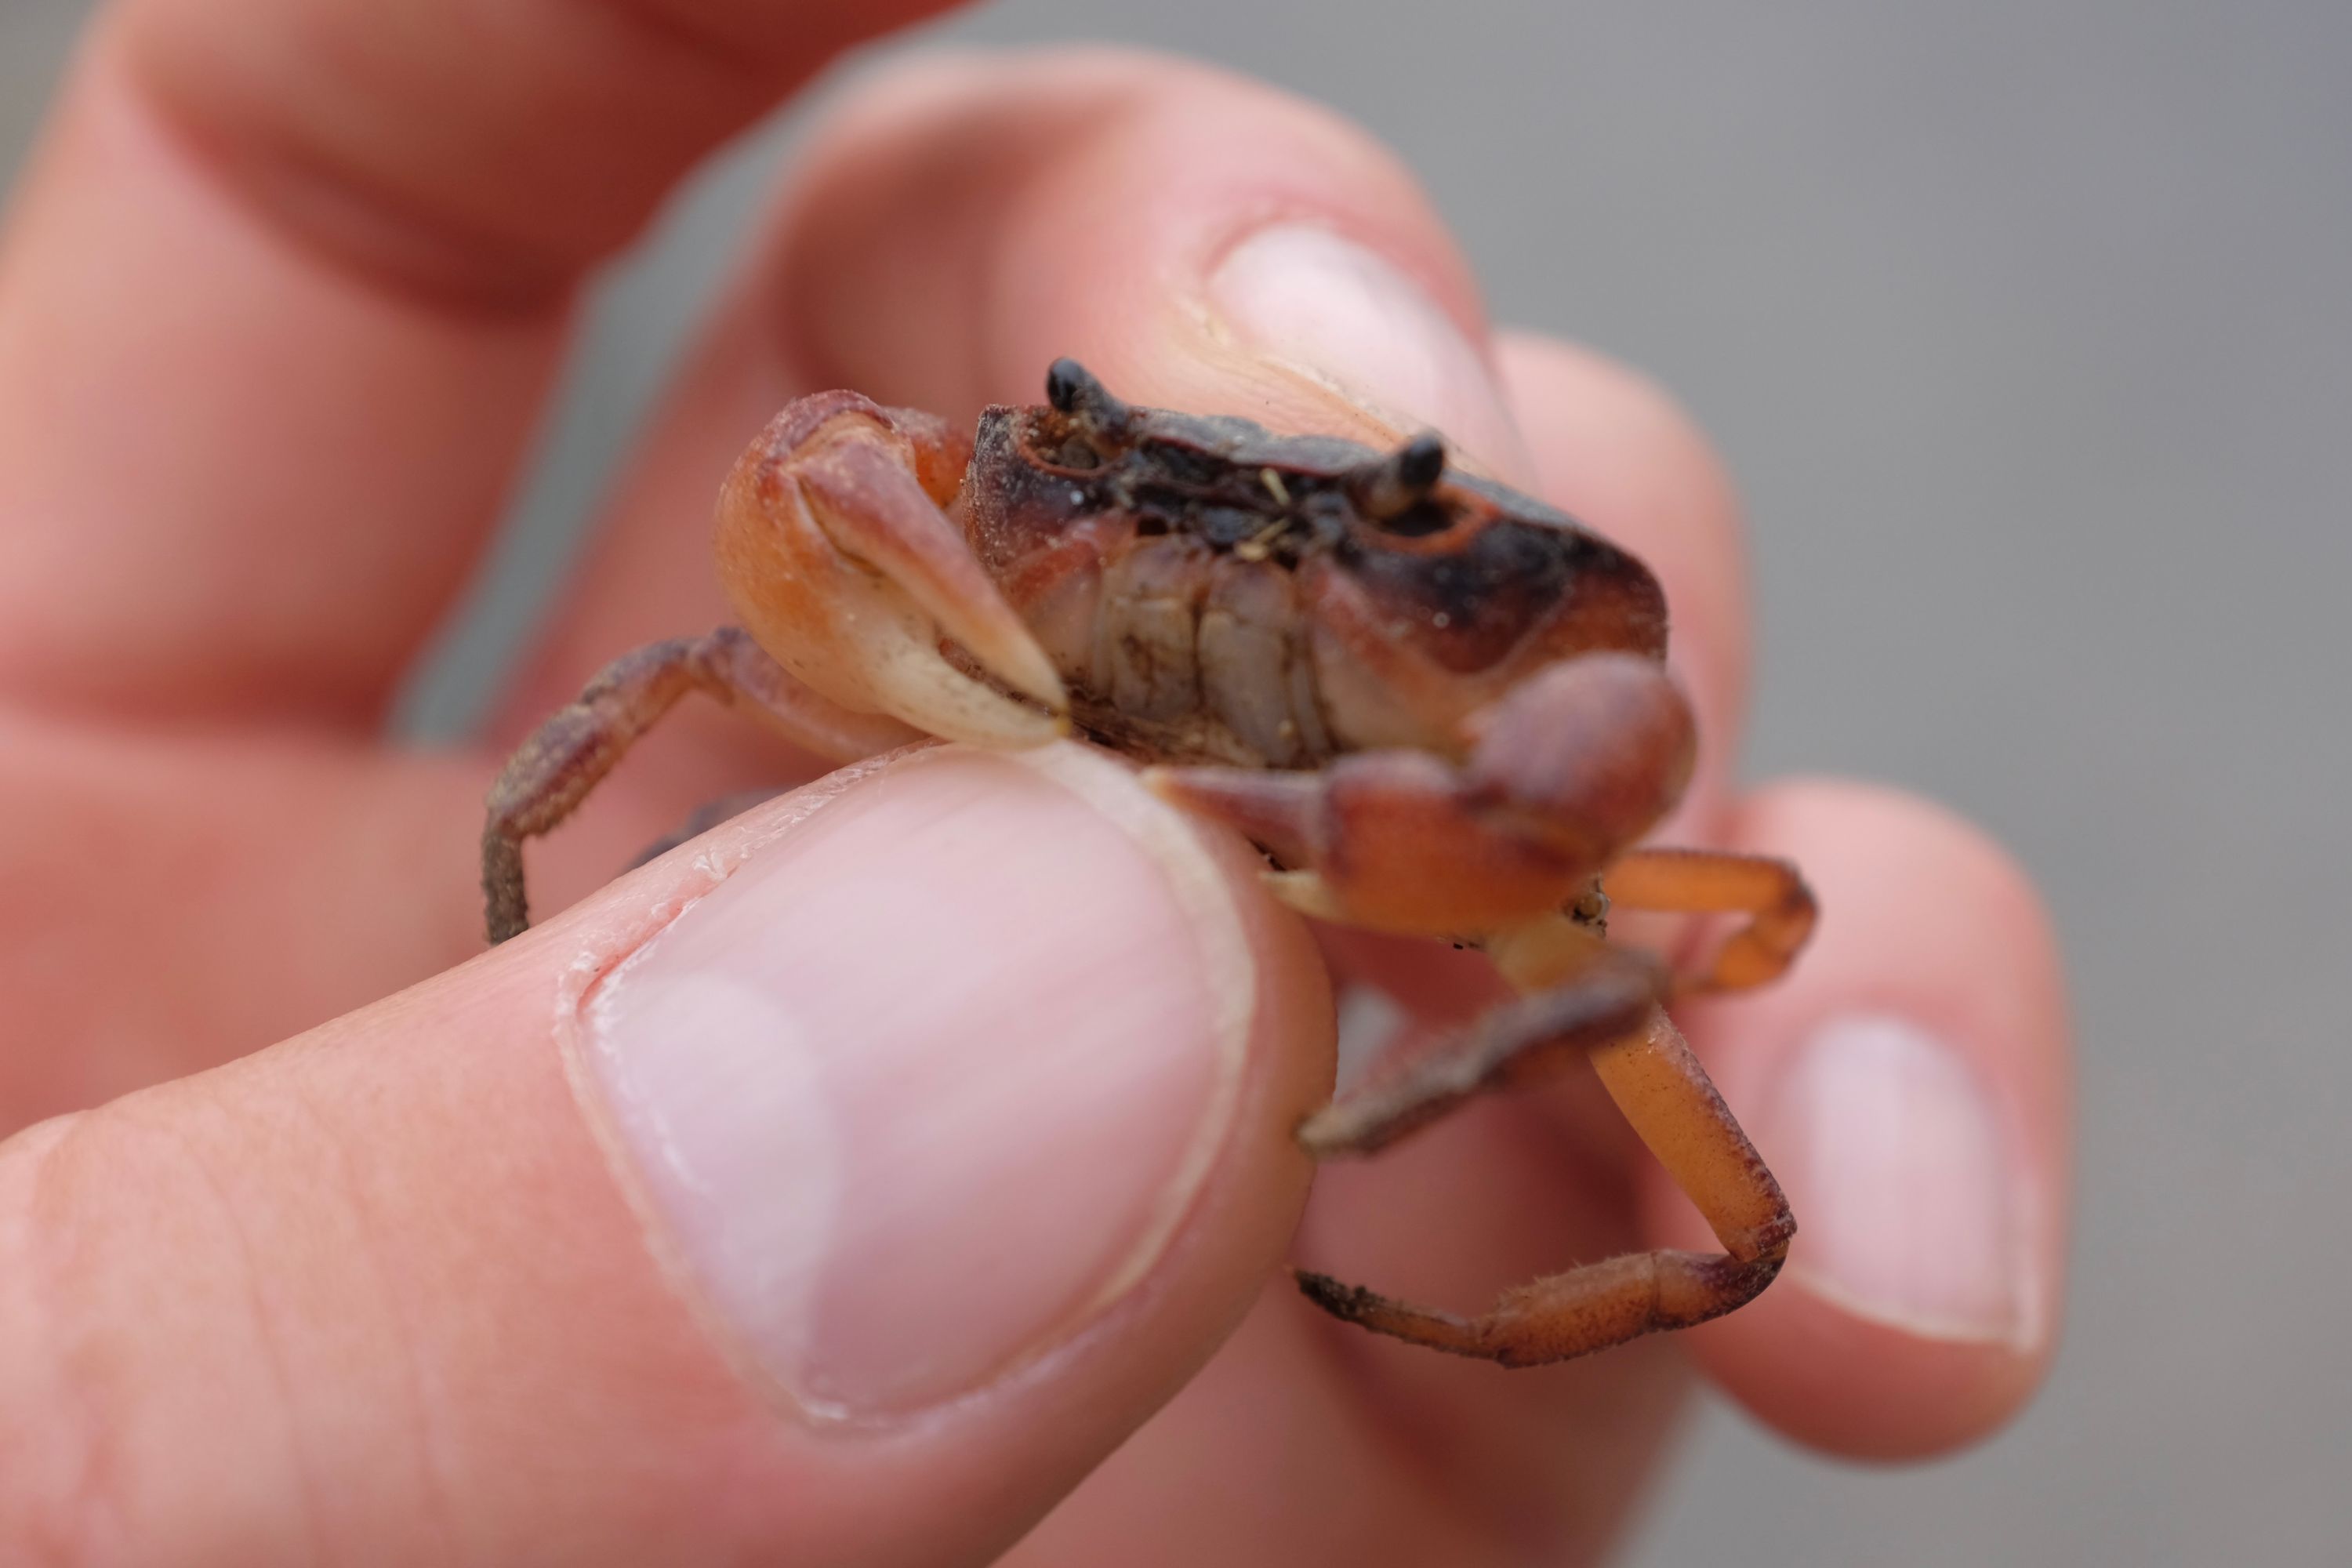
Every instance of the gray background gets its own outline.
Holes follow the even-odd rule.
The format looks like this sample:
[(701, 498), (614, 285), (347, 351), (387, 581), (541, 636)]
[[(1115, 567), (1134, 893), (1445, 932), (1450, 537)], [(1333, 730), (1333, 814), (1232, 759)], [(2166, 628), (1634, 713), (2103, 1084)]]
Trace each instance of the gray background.
[[(1418, 169), (1483, 269), (1497, 316), (1581, 337), (1661, 374), (1716, 433), (1745, 488), (1757, 539), (1764, 659), (1751, 767), (1851, 770), (1927, 790), (1990, 826), (2032, 865), (2053, 901), (2072, 959), (2083, 1038), (2081, 1203), (2069, 1338), (2046, 1395), (1997, 1442), (1937, 1466), (1871, 1474), (1808, 1458), (1716, 1409), (1635, 1543), (1636, 1563), (2352, 1563), (2352, 1266), (2342, 1198), (2351, 1189), (2352, 643), (2343, 626), (2352, 578), (2352, 8), (2341, 1), (1989, 0), (1977, 4), (1596, 0), (1568, 5), (1222, 0), (1153, 5), (1017, 0), (948, 28), (950, 38), (1131, 38), (1213, 57), (1334, 104), (1376, 129)], [(483, 585), (481, 616), (419, 678), (404, 721), (426, 733), (455, 726), (523, 623), (730, 237), (730, 219), (790, 123), (707, 180), (606, 291), (538, 477)], [(0, 0), (0, 180), (12, 169), (82, 0)]]

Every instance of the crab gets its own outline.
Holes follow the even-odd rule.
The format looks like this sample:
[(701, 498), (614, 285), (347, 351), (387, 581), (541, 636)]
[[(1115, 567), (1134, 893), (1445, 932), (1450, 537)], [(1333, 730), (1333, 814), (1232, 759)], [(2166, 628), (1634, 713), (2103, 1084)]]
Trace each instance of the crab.
[[(989, 407), (973, 435), (845, 390), (801, 397), (778, 415), (733, 468), (717, 506), (719, 573), (741, 625), (646, 647), (619, 658), (526, 742), (492, 787), (482, 847), (489, 940), (499, 942), (527, 927), (521, 845), (562, 821), (640, 735), (688, 690), (740, 707), (810, 750), (845, 761), (927, 736), (992, 748), (1031, 748), (1074, 733), (1139, 762), (1144, 784), (1175, 805), (1237, 830), (1263, 850), (1274, 896), (1318, 920), (1482, 948), (1519, 994), (1459, 1030), (1384, 1055), (1296, 1131), (1316, 1158), (1371, 1154), (1475, 1095), (1588, 1060), (1636, 1132), (1696, 1205), (1722, 1251), (1652, 1250), (1585, 1264), (1504, 1292), (1485, 1313), (1459, 1317), (1300, 1270), (1304, 1294), (1338, 1318), (1412, 1343), (1517, 1367), (1556, 1362), (1725, 1314), (1758, 1296), (1780, 1270), (1796, 1226), (1778, 1184), (1679, 1035), (1668, 1001), (1768, 982), (1788, 967), (1813, 927), (1814, 901), (1795, 868), (1768, 858), (1641, 846), (1685, 790), (1696, 750), (1692, 712), (1665, 669), (1664, 595), (1640, 561), (1555, 510), (1465, 470), (1433, 433), (1382, 451), (1333, 437), (1276, 435), (1251, 422), (1127, 405), (1066, 358), (1050, 367), (1044, 405)], [(1610, 907), (1730, 916), (1730, 933), (1685, 968), (1603, 936)]]

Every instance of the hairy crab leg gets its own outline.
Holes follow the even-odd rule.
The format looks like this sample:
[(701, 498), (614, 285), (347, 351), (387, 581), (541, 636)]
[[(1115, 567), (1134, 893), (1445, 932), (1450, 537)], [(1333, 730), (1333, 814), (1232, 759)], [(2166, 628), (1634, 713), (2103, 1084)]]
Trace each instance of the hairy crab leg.
[(1610, 868), (1605, 883), (1612, 902), (1631, 909), (1673, 912), (1746, 914), (1748, 922), (1730, 935), (1696, 974), (1677, 978), (1676, 991), (1686, 994), (1746, 988), (1769, 982), (1784, 973), (1811, 935), (1817, 919), (1816, 901), (1795, 867), (1777, 858), (1709, 850), (1661, 848), (1636, 851), (1622, 858)]
[[(1721, 1255), (1663, 1249), (1592, 1262), (1506, 1291), (1486, 1313), (1466, 1317), (1411, 1304), (1303, 1269), (1297, 1276), (1303, 1293), (1335, 1317), (1425, 1347), (1514, 1366), (1544, 1364), (1587, 1354), (1651, 1332), (1686, 1327), (1731, 1311), (1759, 1295), (1779, 1273), (1797, 1226), (1778, 1184), (1661, 1006), (1652, 1005), (1638, 1029), (1590, 1051), (1594, 1069), (1633, 1128), (1694, 1203), (1723, 1245)], [(1562, 962), (1578, 963), (1578, 943), (1556, 929), (1540, 928), (1498, 940), (1498, 961), (1524, 984)], [(1387, 1104), (1384, 1123), (1356, 1128), (1349, 1142), (1314, 1148), (1317, 1153), (1368, 1152), (1459, 1100), (1458, 1094), (1429, 1110), (1401, 1100)], [(1580, 967), (1567, 982), (1570, 991), (1588, 981), (1591, 970)], [(1484, 1032), (1483, 1021), (1458, 1039), (1467, 1045)], [(1308, 1119), (1310, 1130), (1329, 1114)]]
[(529, 923), (521, 852), (523, 840), (545, 834), (562, 822), (640, 738), (686, 693), (698, 690), (751, 712), (799, 745), (835, 760), (846, 761), (923, 738), (893, 719), (842, 710), (797, 681), (740, 629), (723, 626), (699, 637), (667, 640), (621, 656), (589, 682), (579, 698), (539, 726), (508, 763), (490, 789), (482, 845), (487, 935), (493, 945), (520, 933)]

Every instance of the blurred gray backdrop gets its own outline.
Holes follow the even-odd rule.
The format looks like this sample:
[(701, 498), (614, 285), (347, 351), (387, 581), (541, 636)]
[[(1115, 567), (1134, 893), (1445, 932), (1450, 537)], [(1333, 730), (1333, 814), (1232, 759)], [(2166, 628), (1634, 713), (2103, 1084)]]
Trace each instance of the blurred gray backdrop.
[[(1578, 5), (1325, 0), (1010, 0), (917, 41), (1123, 38), (1211, 57), (1333, 104), (1375, 129), (1417, 169), (1484, 271), (1496, 317), (1580, 337), (1655, 371), (1690, 403), (1727, 451), (1752, 510), (1764, 654), (1750, 768), (1847, 770), (1925, 789), (1990, 826), (2042, 879), (2068, 943), (2083, 1037), (2081, 1199), (2069, 1336), (2046, 1396), (1994, 1444), (1931, 1468), (1864, 1473), (1796, 1454), (1724, 1409), (1711, 1410), (1630, 1553), (1636, 1564), (2352, 1563), (2352, 7), (2340, 0), (1588, 0)], [(715, 169), (605, 289), (535, 479), (462, 626), (417, 679), (403, 721), (425, 734), (459, 726), (543, 593), (793, 121)], [(85, 0), (0, 0), (0, 182), (12, 174)]]

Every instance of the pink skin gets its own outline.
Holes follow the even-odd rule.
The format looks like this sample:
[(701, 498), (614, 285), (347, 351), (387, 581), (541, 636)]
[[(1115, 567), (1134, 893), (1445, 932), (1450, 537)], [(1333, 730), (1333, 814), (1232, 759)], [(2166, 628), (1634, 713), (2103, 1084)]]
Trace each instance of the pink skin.
[[(12, 1002), (0, 1104), (7, 1126), (162, 1087), (0, 1144), (0, 1558), (72, 1542), (139, 1562), (356, 1555), (639, 1561), (784, 1552), (810, 1561), (971, 1562), (1041, 1520), (1020, 1561), (1430, 1562), (1510, 1546), (1594, 1557), (1654, 1468), (1692, 1363), (1801, 1441), (1854, 1457), (1944, 1451), (2008, 1419), (2039, 1379), (2056, 1331), (2065, 1198), (2066, 1043), (2053, 952), (2029, 889), (1979, 836), (1916, 801), (1818, 782), (1740, 797), (1729, 779), (1747, 659), (1737, 522), (1705, 444), (1646, 383), (1570, 347), (1486, 332), (1465, 268), (1411, 183), (1355, 131), (1255, 86), (1165, 62), (1095, 53), (922, 67), (866, 87), (819, 138), (657, 423), (500, 730), (478, 752), (427, 757), (383, 750), (374, 720), (479, 545), (561, 349), (572, 286), (702, 150), (901, 7), (674, 5), (642, 37), (607, 13), (547, 7), (486, 33), (472, 0), (439, 0), (390, 45), (385, 7), (127, 0), (101, 26), (66, 93), (0, 249), (0, 979)], [(534, 935), (473, 963), (477, 801), (499, 751), (615, 650), (722, 619), (698, 521), (734, 452), (791, 395), (832, 384), (965, 416), (984, 398), (1016, 400), (1066, 352), (1136, 400), (1353, 433), (1407, 416), (1635, 549), (1665, 582), (1703, 743), (1698, 781), (1671, 837), (1791, 857), (1822, 894), (1822, 935), (1787, 983), (1691, 1014), (1692, 1038), (1789, 1184), (1806, 1231), (1774, 1291), (1725, 1323), (1555, 1372), (1511, 1375), (1349, 1337), (1268, 1279), (1286, 1255), (1454, 1304), (1579, 1256), (1683, 1240), (1684, 1218), (1583, 1083), (1489, 1106), (1321, 1184), (1294, 1242), (1307, 1173), (1283, 1132), (1323, 1087), (1328, 991), (1303, 928), (1257, 897), (1236, 848), (1129, 834), (1149, 801), (1114, 775), (1051, 784), (973, 758), (865, 777), (803, 825), (783, 804), (602, 890)], [(1201, 934), (1197, 900), (1220, 888), (1255, 956), (1248, 983), (1213, 964), (1164, 1048), (1238, 1050), (1232, 1075), (1099, 1079), (1091, 1114), (1137, 1117), (1132, 1140), (1051, 1104), (1061, 1072), (1020, 1102), (1093, 1154), (1037, 1179), (1064, 1223), (1007, 1226), (1007, 1247), (1128, 1226), (1173, 1141), (1150, 1119), (1220, 1109), (1174, 1226), (1141, 1272), (1062, 1256), (1053, 1353), (950, 1368), (968, 1396), (878, 1440), (814, 1426), (746, 1364), (765, 1352), (656, 1261), (696, 1252), (631, 1207), (659, 1196), (565, 1073), (576, 959), (657, 939), (693, 954), (762, 883), (676, 911), (721, 873), (802, 879), (788, 905), (855, 912), (856, 823), (875, 868), (946, 814), (970, 810), (993, 848), (943, 879), (920, 963), (881, 937), (795, 979), (853, 1020), (975, 987), (973, 1058), (1019, 1064), (1042, 1008), (1079, 1028), (1170, 974), (1161, 931)], [(706, 798), (810, 768), (743, 727), (698, 712), (664, 735), (534, 868), (554, 910)], [(1821, 1107), (1902, 1110), (1952, 1163), (1901, 1185), (1958, 1256), (2008, 1270), (2000, 1300), (1905, 1301), (1950, 1271), (1845, 1196), (1883, 1150), (1820, 1125)], [(1486, 982), (1444, 952), (1381, 946), (1381, 981), (1430, 1018), (1469, 1006)], [(1021, 958), (992, 903), (1012, 884), (1063, 910), (1088, 952)], [(906, 1194), (915, 1237), (926, 1213), (1024, 1193), (946, 1179)], [(1344, 241), (1381, 259), (1333, 288), (1285, 282)], [(1315, 313), (1388, 289), (1392, 342)], [(940, 1337), (1014, 1310), (1003, 1292), (915, 1329)], [(834, 1376), (894, 1358), (835, 1342)], [(1990, 1107), (1983, 1128), (1951, 1119), (1953, 1094)], [(1239, 1033), (1202, 1021), (1243, 996)]]

